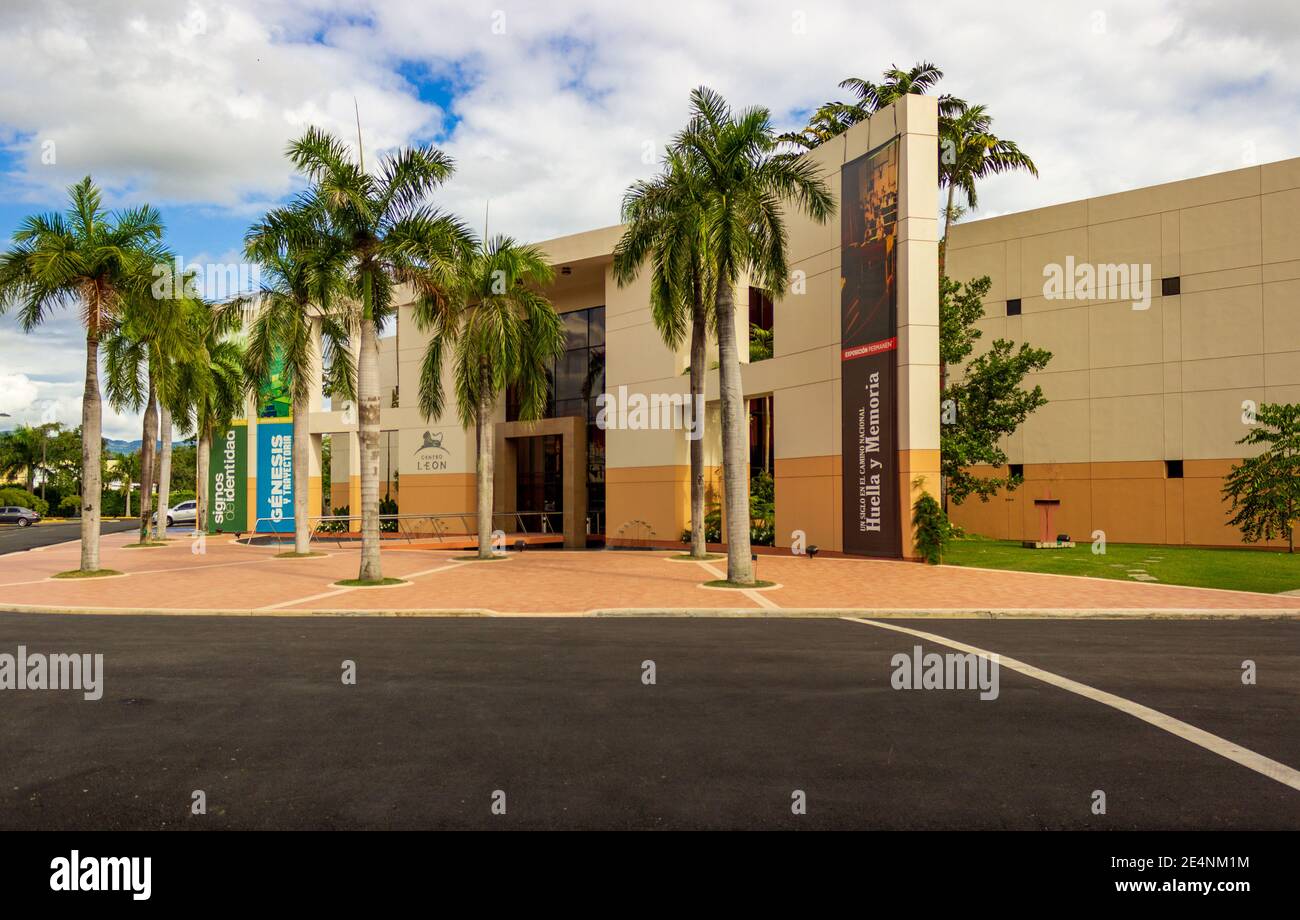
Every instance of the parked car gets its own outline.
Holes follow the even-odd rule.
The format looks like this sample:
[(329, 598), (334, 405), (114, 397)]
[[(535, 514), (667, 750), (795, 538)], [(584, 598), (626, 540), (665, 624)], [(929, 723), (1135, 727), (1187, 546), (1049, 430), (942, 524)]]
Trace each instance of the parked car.
[(41, 521), (41, 515), (29, 508), (17, 506), (7, 506), (0, 509), (0, 523), (9, 524), (17, 524), (24, 527)]
[[(178, 524), (196, 524), (197, 512), (197, 501), (191, 499), (177, 504), (167, 511), (166, 522), (169, 527)], [(158, 516), (156, 511), (151, 519), (156, 523)]]

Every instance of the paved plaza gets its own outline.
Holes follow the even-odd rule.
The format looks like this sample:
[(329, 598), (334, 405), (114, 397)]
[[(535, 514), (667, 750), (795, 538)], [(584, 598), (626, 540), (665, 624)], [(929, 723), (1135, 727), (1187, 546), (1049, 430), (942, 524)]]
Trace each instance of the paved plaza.
[(6, 608), (87, 612), (218, 612), (294, 614), (337, 612), (512, 614), (547, 614), (733, 612), (763, 614), (867, 611), (875, 615), (950, 615), (958, 612), (1007, 614), (1045, 612), (1075, 615), (1226, 614), (1273, 616), (1300, 612), (1298, 597), (1029, 573), (858, 559), (760, 555), (757, 577), (778, 584), (772, 589), (743, 591), (707, 588), (704, 582), (725, 576), (725, 560), (703, 563), (674, 560), (672, 552), (532, 549), (495, 562), (465, 561), (464, 551), (395, 543), (383, 550), (384, 573), (407, 583), (387, 588), (339, 588), (335, 582), (357, 576), (358, 549), (319, 543), (323, 556), (300, 559), (276, 558), (286, 547), (241, 544), (228, 537), (208, 537), (199, 554), (189, 537), (177, 530), (167, 547), (128, 548), (135, 534), (113, 534), (103, 537), (102, 566), (125, 573), (123, 577), (60, 580), (49, 576), (77, 567), (78, 544), (68, 543), (0, 556), (0, 583)]

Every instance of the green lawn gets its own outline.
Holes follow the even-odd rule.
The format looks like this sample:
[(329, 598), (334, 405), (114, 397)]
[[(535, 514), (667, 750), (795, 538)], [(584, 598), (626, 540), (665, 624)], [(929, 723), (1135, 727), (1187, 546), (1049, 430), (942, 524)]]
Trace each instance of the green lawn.
[(994, 540), (973, 536), (953, 541), (944, 555), (944, 564), (1139, 581), (1129, 573), (1144, 572), (1155, 578), (1157, 583), (1274, 593), (1300, 589), (1300, 554), (1242, 549), (1212, 549), (1133, 544), (1107, 544), (1105, 554), (1093, 554), (1091, 542), (1083, 542), (1071, 549), (1035, 550), (1022, 548), (1019, 542)]

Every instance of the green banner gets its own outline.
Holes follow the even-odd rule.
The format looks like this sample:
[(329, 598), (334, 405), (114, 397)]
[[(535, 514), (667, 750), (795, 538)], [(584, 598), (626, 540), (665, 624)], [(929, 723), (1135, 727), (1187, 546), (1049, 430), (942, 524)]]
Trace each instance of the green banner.
[(258, 418), (288, 418), (292, 413), (292, 399), (285, 376), (285, 366), (283, 350), (277, 347), (273, 354), (269, 376), (258, 389)]
[(247, 426), (243, 424), (234, 424), (213, 434), (210, 458), (208, 515), (208, 533), (243, 532), (248, 531), (248, 459)]

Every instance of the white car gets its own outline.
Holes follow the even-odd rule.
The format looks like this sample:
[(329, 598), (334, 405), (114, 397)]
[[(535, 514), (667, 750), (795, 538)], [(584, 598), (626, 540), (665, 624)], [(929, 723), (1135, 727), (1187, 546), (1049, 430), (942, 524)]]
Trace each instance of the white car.
[[(192, 499), (177, 504), (167, 511), (166, 522), (168, 527), (180, 524), (196, 524), (197, 512), (197, 501)], [(155, 511), (152, 520), (156, 524), (158, 516)]]

